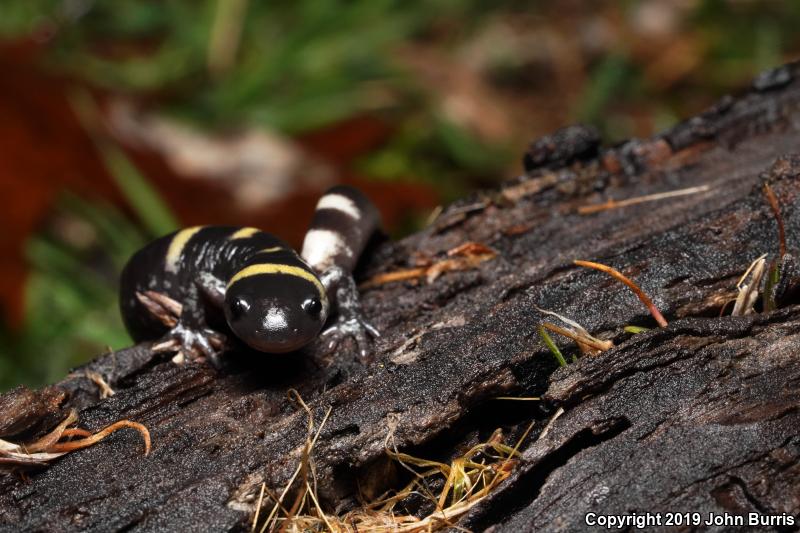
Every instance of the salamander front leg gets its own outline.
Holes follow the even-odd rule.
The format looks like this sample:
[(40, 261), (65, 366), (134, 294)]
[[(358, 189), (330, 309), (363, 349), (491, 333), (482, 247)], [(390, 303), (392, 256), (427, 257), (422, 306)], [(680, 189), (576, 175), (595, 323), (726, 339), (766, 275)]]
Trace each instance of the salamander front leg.
[(179, 364), (184, 363), (187, 358), (191, 361), (206, 359), (216, 368), (221, 367), (220, 355), (224, 347), (225, 341), (224, 336), (210, 329), (196, 329), (188, 327), (180, 322), (165, 335), (166, 340), (152, 347), (154, 352), (165, 351), (178, 351), (173, 361)]
[(353, 337), (358, 347), (361, 357), (366, 357), (371, 343), (369, 337), (376, 338), (380, 336), (379, 331), (367, 322), (364, 318), (355, 282), (351, 275), (340, 267), (332, 267), (323, 273), (320, 279), (328, 294), (335, 297), (338, 316), (337, 322), (322, 333), (322, 338), (328, 341), (329, 348), (333, 348), (346, 337)]
[(173, 360), (176, 364), (181, 364), (188, 360), (193, 361), (207, 358), (216, 368), (220, 366), (219, 356), (224, 349), (226, 340), (224, 335), (209, 329), (188, 324), (187, 311), (181, 303), (161, 293), (153, 291), (137, 292), (137, 298), (149, 312), (170, 329), (159, 342), (152, 347), (153, 352), (177, 352)]

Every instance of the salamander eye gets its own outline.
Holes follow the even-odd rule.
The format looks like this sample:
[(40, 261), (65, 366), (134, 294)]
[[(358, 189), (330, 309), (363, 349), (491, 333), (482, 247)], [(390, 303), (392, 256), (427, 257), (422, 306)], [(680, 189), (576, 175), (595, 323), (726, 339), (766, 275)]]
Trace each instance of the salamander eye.
[(302, 304), (302, 309), (308, 314), (313, 317), (317, 317), (320, 314), (322, 307), (320, 300), (316, 298), (310, 298), (305, 300)]
[(231, 313), (233, 318), (236, 319), (240, 318), (250, 310), (250, 305), (247, 301), (242, 298), (237, 298), (232, 302), (231, 307)]

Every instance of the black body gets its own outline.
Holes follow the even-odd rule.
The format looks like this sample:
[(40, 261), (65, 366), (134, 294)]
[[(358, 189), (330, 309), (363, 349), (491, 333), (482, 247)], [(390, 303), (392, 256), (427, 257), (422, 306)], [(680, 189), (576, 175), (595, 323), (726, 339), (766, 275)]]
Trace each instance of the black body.
[(167, 255), (170, 245), (181, 230), (155, 240), (133, 255), (123, 270), (120, 282), (120, 308), (125, 325), (134, 340), (139, 341), (161, 338), (169, 329), (146, 309), (136, 296), (137, 292), (153, 291), (164, 294), (181, 303), (185, 309), (181, 319), (189, 326), (222, 329), (225, 323), (223, 312), (203, 295), (197, 284), (199, 272), (207, 272), (226, 283), (240, 270), (253, 260), (259, 250), (280, 247), (286, 251), (273, 259), (298, 263), (299, 259), (289, 246), (276, 237), (260, 231), (247, 238), (229, 238), (243, 228), (232, 226), (204, 226), (188, 239), (177, 261), (177, 267), (174, 271), (166, 268)]

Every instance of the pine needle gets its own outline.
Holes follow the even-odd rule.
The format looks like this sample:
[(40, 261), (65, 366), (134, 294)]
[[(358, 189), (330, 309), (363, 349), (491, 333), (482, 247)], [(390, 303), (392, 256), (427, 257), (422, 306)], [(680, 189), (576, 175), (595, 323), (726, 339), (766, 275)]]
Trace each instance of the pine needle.
[(646, 195), (617, 201), (612, 199), (600, 204), (593, 205), (589, 205), (578, 207), (578, 213), (582, 215), (592, 214), (597, 212), (625, 207), (637, 204), (696, 194), (709, 191), (712, 188), (708, 185), (692, 187), (665, 192)]
[(498, 397), (495, 397), (496, 400), (501, 400), (522, 401), (541, 401), (541, 397), (515, 397), (502, 396)]
[(779, 240), (779, 257), (781, 258), (785, 255), (787, 251), (785, 231), (784, 223), (777, 197), (768, 183), (764, 183), (764, 194), (776, 220), (778, 226)]
[(648, 309), (660, 327), (667, 327), (668, 323), (649, 297), (642, 291), (640, 287), (620, 272), (612, 267), (599, 263), (580, 260), (575, 260), (572, 262), (576, 265), (594, 269), (607, 273), (627, 286), (633, 291), (640, 300)]
[(260, 494), (256, 505), (256, 509), (252, 523), (251, 529), (251, 533), (253, 533), (257, 526), (258, 519), (260, 512), (265, 492), (266, 487), (266, 483), (262, 482)]
[(413, 280), (425, 278), (427, 282), (431, 283), (444, 273), (448, 272), (468, 270), (475, 268), (481, 263), (493, 259), (498, 255), (496, 251), (480, 243), (472, 242), (467, 242), (447, 251), (447, 258), (428, 265), (409, 269), (405, 269), (379, 274), (368, 280), (359, 286), (360, 290), (370, 288), (393, 282)]

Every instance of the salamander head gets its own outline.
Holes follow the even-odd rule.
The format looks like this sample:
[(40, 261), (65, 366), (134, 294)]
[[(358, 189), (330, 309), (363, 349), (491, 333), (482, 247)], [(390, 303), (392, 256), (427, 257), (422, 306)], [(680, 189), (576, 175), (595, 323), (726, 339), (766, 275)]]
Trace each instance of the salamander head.
[(328, 312), (328, 302), (321, 284), (311, 272), (301, 276), (295, 273), (267, 272), (234, 277), (228, 287), (225, 299), (225, 312), (227, 323), (235, 335), (253, 349), (269, 353), (283, 353), (296, 350), (306, 345), (318, 336), (327, 318)]

